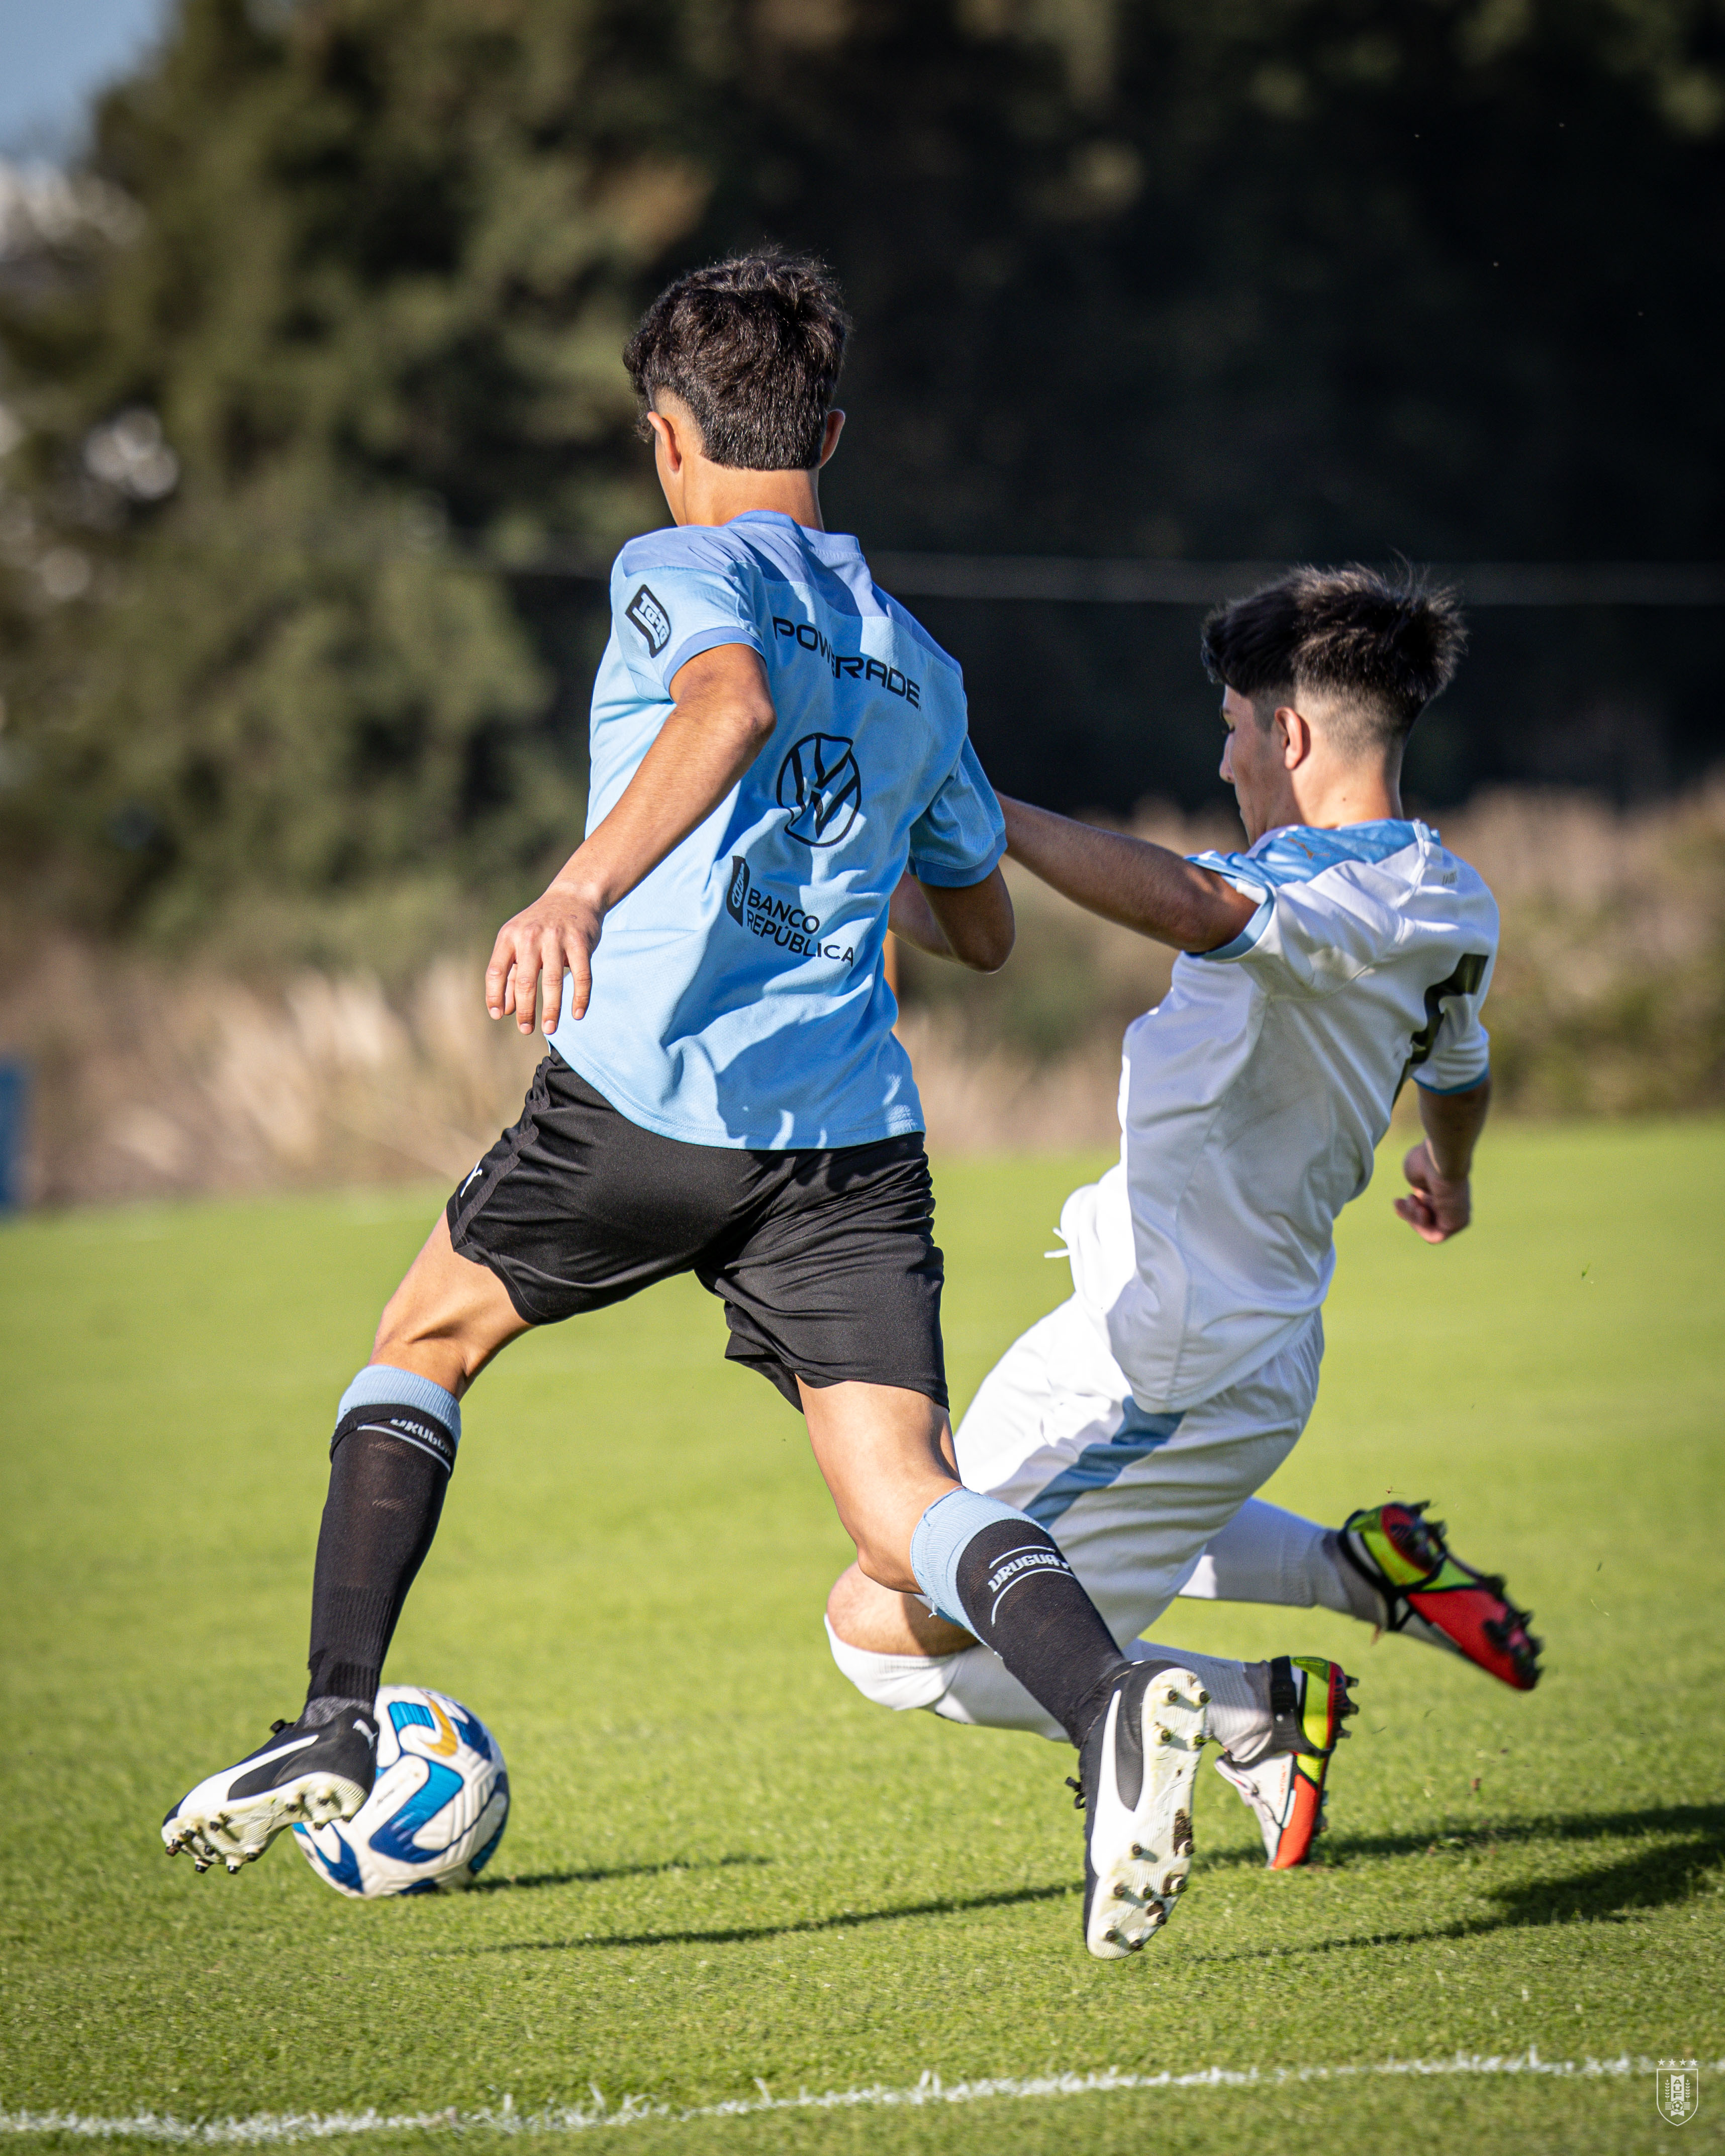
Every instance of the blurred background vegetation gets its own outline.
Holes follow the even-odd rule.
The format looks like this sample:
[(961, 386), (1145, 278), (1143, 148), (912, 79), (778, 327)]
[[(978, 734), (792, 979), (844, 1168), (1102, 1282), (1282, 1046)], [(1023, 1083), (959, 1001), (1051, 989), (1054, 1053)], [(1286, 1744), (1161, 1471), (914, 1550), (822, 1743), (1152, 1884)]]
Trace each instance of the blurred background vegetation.
[[(0, 1035), (44, 1070), (44, 1193), (294, 1173), (382, 1172), (376, 1106), (305, 1112), (286, 1158), (213, 1136), (213, 1041), (244, 996), (279, 1061), (290, 1037), (392, 1096), (433, 1062), (450, 953), (466, 956), (569, 849), (583, 811), (587, 696), (606, 622), (593, 568), (626, 535), (664, 520), (617, 352), (635, 313), (670, 274), (763, 237), (820, 250), (841, 272), (859, 324), (827, 513), (871, 549), (1183, 558), (1719, 562), (1725, 431), (1708, 299), (1725, 272), (1725, 7), (1707, 0), (179, 0), (151, 56), (102, 100), (73, 170), (0, 169)], [(1415, 736), (1411, 797), (1486, 847), (1517, 928), (1494, 1005), (1510, 1097), (1538, 1108), (1693, 1106), (1725, 1096), (1725, 836), (1707, 774), (1725, 757), (1712, 606), (1481, 608), (1463, 676)], [(1211, 692), (1193, 660), (1199, 608), (947, 599), (912, 602), (968, 670), (976, 741), (999, 783), (1058, 805), (1214, 838), (1227, 829)], [(1022, 955), (993, 985), (909, 968), (906, 993), (928, 1068), (988, 1067), (1012, 1129), (1070, 1110), (1159, 965), (1028, 894)], [(517, 1076), (508, 1046), (460, 1050), (413, 1145), (422, 1166), (482, 1131)]]

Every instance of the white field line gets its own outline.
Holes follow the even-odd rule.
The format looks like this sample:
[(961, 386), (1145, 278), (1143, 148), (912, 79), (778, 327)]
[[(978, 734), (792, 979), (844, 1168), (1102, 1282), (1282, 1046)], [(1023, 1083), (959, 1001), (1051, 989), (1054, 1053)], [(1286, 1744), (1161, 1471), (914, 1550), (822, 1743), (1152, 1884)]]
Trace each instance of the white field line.
[[(57, 2133), (95, 2139), (121, 2138), (193, 2146), (244, 2146), (293, 2143), (376, 2132), (570, 2133), (660, 2121), (676, 2123), (786, 2112), (911, 2107), (1145, 2090), (1235, 2090), (1394, 2076), (1528, 2076), (1598, 2082), (1653, 2073), (1656, 2061), (1638, 2057), (1550, 2061), (1532, 2049), (1512, 2056), (1459, 2054), (1449, 2058), (1240, 2071), (1214, 2067), (1183, 2074), (1098, 2071), (944, 2083), (931, 2071), (907, 2087), (879, 2086), (778, 2097), (757, 2078), (761, 2096), (684, 2108), (633, 2094), (614, 2105), (593, 2086), (592, 2104), (522, 2111), (506, 2095), (499, 2107), (464, 2111), (456, 2107), (409, 2112), (256, 2113), (245, 2118), (198, 2121), (147, 2112), (110, 2118), (64, 2111), (0, 2111), (0, 2133)], [(1709, 2072), (1725, 2072), (1725, 2059), (1705, 2062)]]

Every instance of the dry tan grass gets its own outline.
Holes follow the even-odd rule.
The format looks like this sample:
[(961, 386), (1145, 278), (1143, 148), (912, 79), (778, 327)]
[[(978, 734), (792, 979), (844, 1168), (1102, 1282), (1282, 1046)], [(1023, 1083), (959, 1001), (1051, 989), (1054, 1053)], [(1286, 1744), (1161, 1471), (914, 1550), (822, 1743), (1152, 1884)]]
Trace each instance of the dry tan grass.
[[(13, 930), (0, 988), (0, 1053), (23, 1055), (35, 1075), (30, 1195), (56, 1204), (175, 1193), (460, 1175), (516, 1111), (538, 1050), (483, 1014), (478, 956), (441, 958), (398, 997), (368, 978), (304, 973), (273, 984), (63, 942), (39, 950)], [(1488, 1014), (1503, 1106), (1527, 1113), (1613, 1113), (1694, 1109), (1725, 1104), (1725, 783), (1677, 804), (1621, 814), (1584, 797), (1498, 793), (1441, 820), (1445, 842), (1478, 866), (1498, 894), (1504, 920), (1502, 957)], [(927, 966), (908, 968), (902, 1035), (912, 1052), (936, 1149), (981, 1151), (1073, 1147), (1111, 1140), (1121, 1027), (1165, 991), (1171, 954), (1080, 913), (1027, 878), (1014, 876), (1020, 947), (1005, 973), (987, 983)], [(1137, 828), (1183, 851), (1238, 842), (1237, 832), (1153, 811)]]

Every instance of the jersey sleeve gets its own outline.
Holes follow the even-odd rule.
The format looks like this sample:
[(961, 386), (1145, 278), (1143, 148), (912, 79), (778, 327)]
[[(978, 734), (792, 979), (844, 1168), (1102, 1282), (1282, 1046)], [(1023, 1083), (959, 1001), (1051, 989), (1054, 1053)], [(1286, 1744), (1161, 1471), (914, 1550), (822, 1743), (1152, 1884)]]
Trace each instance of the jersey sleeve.
[(939, 887), (968, 887), (985, 880), (1005, 851), (1004, 821), (999, 803), (967, 737), (957, 762), (933, 799), (911, 827), (908, 845), (911, 873), (921, 882)]
[(1422, 1090), (1435, 1094), (1466, 1092), (1480, 1084), (1489, 1074), (1489, 1034), (1481, 1020), (1481, 1009), (1489, 989), (1496, 956), (1475, 953), (1466, 955), (1449, 978), (1437, 983), (1427, 994), (1428, 1026), (1415, 1043), (1416, 1062), (1411, 1074)]
[(1312, 880), (1283, 882), (1247, 855), (1206, 853), (1190, 857), (1196, 865), (1211, 870), (1256, 902), (1256, 910), (1235, 937), (1220, 947), (1194, 955), (1204, 963), (1237, 963), (1273, 992), (1297, 995), (1327, 995), (1378, 963), (1395, 946), (1398, 923), (1393, 913), (1358, 888), (1316, 890)]
[(649, 695), (669, 697), (673, 678), (689, 660), (711, 649), (730, 644), (745, 644), (765, 658), (764, 642), (754, 619), (749, 578), (742, 566), (718, 560), (710, 563), (659, 562), (640, 569), (630, 569), (621, 557), (613, 573), (611, 592), (614, 636), (630, 672)]

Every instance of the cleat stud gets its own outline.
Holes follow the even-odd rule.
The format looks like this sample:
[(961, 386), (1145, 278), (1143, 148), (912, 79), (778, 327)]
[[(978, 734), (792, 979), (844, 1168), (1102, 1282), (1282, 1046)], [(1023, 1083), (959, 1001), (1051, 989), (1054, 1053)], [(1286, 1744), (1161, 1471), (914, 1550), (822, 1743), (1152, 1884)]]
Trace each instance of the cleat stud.
[(1198, 1692), (1196, 1703), (1199, 1706), (1207, 1706), (1210, 1702), (1210, 1696), (1207, 1691), (1201, 1690)]
[(1157, 1740), (1159, 1744), (1166, 1745), (1174, 1743), (1174, 1732), (1164, 1727), (1159, 1727), (1158, 1730)]
[(1164, 1879), (1161, 1891), (1164, 1898), (1171, 1899), (1183, 1892), (1186, 1883), (1185, 1877), (1177, 1874), (1169, 1874)]
[(1117, 1927), (1110, 1926), (1105, 1932), (1103, 1935), (1104, 1943), (1111, 1945), (1122, 1943), (1121, 1935)]
[(1152, 1853), (1136, 1842), (1131, 1845), (1131, 1856), (1135, 1860), (1142, 1861), (1149, 1858)]
[(1117, 1882), (1112, 1891), (1112, 1898), (1118, 1900), (1130, 1900), (1133, 1898), (1131, 1890), (1122, 1882)]

